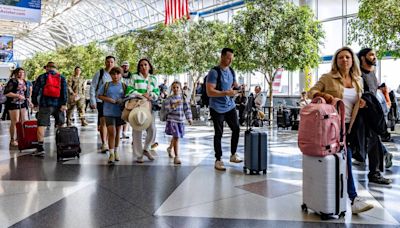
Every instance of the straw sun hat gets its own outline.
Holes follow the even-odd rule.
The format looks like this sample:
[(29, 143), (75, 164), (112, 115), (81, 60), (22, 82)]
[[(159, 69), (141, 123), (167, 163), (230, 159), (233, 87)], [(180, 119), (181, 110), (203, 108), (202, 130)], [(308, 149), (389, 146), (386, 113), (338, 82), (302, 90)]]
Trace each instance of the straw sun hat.
[(132, 128), (137, 131), (141, 131), (146, 129), (151, 125), (152, 121), (152, 116), (150, 112), (149, 108), (141, 106), (142, 107), (137, 107), (131, 110), (129, 114), (129, 122)]

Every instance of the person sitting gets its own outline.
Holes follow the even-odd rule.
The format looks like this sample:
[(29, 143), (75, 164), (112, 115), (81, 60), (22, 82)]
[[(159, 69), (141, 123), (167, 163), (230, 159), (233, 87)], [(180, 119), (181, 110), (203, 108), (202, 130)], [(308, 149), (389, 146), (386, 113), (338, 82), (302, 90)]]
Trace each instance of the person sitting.
[(301, 97), (298, 103), (300, 107), (301, 108), (302, 108), (311, 103), (310, 99), (307, 98), (307, 92), (304, 91), (301, 93)]

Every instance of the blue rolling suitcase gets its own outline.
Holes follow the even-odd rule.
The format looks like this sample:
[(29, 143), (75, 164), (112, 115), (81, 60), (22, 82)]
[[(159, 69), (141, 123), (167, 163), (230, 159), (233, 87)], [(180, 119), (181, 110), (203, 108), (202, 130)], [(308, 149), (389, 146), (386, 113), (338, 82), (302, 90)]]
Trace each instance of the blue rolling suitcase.
[(252, 109), (251, 104), (246, 107), (246, 112), (248, 113), (247, 118), (247, 128), (245, 132), (244, 153), (244, 173), (250, 173), (251, 175), (258, 174), (262, 171), (266, 175), (267, 168), (268, 148), (267, 133), (260, 131), (255, 131), (250, 128), (250, 118)]
[(267, 167), (267, 160), (268, 155), (267, 152), (268, 150), (267, 133), (265, 132), (254, 131), (250, 129), (251, 130), (246, 130), (245, 135), (245, 147), (244, 172), (247, 173), (249, 172), (252, 176), (254, 174), (258, 174), (262, 171), (266, 175)]

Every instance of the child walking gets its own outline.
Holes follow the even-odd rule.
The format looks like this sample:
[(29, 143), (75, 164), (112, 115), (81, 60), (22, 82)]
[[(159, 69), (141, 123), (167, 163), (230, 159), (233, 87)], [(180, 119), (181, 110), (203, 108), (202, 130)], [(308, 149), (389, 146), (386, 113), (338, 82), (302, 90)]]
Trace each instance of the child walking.
[(181, 160), (179, 158), (179, 138), (182, 138), (184, 135), (184, 124), (185, 116), (191, 126), (192, 122), (192, 115), (191, 111), (190, 106), (186, 100), (183, 96), (182, 86), (180, 82), (174, 81), (171, 86), (172, 95), (169, 96), (165, 101), (165, 107), (167, 115), (167, 121), (165, 131), (166, 135), (170, 135), (173, 137), (167, 150), (169, 157), (173, 157), (173, 152), (175, 156), (174, 159), (174, 164), (181, 164)]
[(122, 112), (121, 107), (126, 88), (126, 85), (120, 81), (122, 74), (122, 69), (118, 67), (113, 67), (109, 73), (112, 79), (112, 82), (107, 82), (103, 85), (102, 85), (98, 91), (98, 98), (104, 102), (103, 109), (104, 116), (106, 121), (108, 139), (109, 149), (109, 156), (108, 163), (113, 164), (119, 160), (118, 148), (120, 139), (120, 134), (121, 126), (126, 123), (121, 119)]

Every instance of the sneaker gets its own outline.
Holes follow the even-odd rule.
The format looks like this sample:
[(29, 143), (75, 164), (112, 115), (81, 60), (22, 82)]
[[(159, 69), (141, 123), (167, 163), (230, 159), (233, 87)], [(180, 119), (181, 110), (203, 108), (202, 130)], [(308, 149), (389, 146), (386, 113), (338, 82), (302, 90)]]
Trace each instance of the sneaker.
[(158, 143), (156, 142), (151, 145), (151, 149), (154, 149), (158, 147)]
[(33, 156), (44, 156), (45, 153), (43, 145), (37, 145), (37, 150), (32, 153)]
[(143, 157), (138, 157), (136, 161), (138, 163), (143, 163), (144, 162)]
[(173, 158), (172, 149), (171, 147), (167, 147), (167, 150), (169, 158)]
[(351, 205), (352, 214), (356, 214), (367, 211), (373, 208), (374, 206), (371, 204), (365, 202), (365, 200), (357, 196), (353, 201)]
[(215, 163), (215, 168), (216, 170), (225, 171), (226, 169), (223, 162), (219, 160), (218, 162), (218, 159)]
[(119, 158), (119, 153), (118, 152), (114, 152), (114, 159), (117, 163), (120, 159)]
[(240, 163), (244, 160), (240, 159), (240, 158), (237, 154), (236, 152), (235, 154), (231, 155), (230, 160), (230, 162), (236, 163)]
[(106, 153), (109, 149), (108, 150), (108, 145), (106, 144), (102, 144), (101, 148), (101, 152), (104, 153)]
[(124, 131), (122, 134), (122, 137), (120, 138), (125, 139), (129, 139), (129, 135), (127, 135)]
[(143, 151), (143, 155), (147, 157), (151, 162), (152, 160), (153, 162), (154, 158), (149, 152), (150, 151), (144, 150)]
[(384, 177), (379, 173), (377, 173), (373, 175), (368, 175), (369, 182), (372, 183), (383, 185), (389, 185), (393, 182), (389, 179)]
[(180, 161), (179, 157), (175, 157), (174, 160), (174, 164), (178, 164), (177, 165), (181, 164), (181, 159)]
[(115, 158), (114, 153), (110, 153), (108, 161), (108, 164), (114, 164), (115, 160)]
[(81, 122), (81, 126), (83, 127), (88, 126), (88, 122), (87, 121), (83, 119)]
[(393, 163), (392, 162), (393, 154), (389, 152), (387, 152), (384, 157), (385, 159), (385, 168), (387, 169), (391, 167), (392, 167)]

